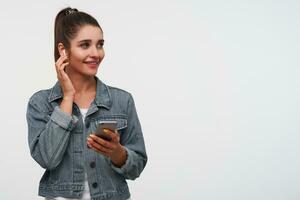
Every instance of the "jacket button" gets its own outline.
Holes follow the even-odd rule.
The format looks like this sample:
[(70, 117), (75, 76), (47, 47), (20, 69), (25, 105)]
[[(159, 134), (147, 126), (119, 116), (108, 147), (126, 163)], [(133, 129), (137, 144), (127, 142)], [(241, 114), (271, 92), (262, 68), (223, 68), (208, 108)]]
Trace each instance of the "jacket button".
[(93, 188), (97, 188), (98, 185), (97, 182), (94, 182), (92, 185)]
[(90, 162), (90, 166), (91, 168), (95, 168), (96, 164), (95, 162)]

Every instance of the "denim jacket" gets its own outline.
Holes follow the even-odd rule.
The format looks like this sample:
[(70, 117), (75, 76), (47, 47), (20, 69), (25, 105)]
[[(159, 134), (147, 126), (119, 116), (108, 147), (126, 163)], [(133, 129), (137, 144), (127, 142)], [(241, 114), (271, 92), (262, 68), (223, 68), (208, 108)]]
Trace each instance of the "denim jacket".
[[(100, 200), (104, 199), (111, 200), (128, 199), (130, 195), (126, 180), (127, 179), (135, 180), (141, 174), (147, 162), (147, 158), (143, 136), (140, 124), (133, 99), (130, 93), (123, 90), (106, 85), (96, 77), (96, 97), (89, 107), (84, 124), (79, 108), (74, 102), (73, 107), (72, 116), (65, 113), (59, 107), (63, 94), (58, 81), (53, 88), (36, 92), (29, 100), (26, 114), (28, 126), (28, 141), (31, 155), (36, 162), (46, 170), (40, 181), (39, 188), (39, 195), (52, 198), (59, 196), (69, 198), (80, 198), (84, 188), (84, 173), (87, 173), (91, 196), (92, 200)], [(88, 135), (95, 132), (99, 121), (112, 120), (117, 121), (117, 129), (120, 136), (120, 142), (125, 148), (127, 152), (127, 159), (124, 165), (119, 168), (113, 165), (109, 158), (87, 147), (86, 143)]]

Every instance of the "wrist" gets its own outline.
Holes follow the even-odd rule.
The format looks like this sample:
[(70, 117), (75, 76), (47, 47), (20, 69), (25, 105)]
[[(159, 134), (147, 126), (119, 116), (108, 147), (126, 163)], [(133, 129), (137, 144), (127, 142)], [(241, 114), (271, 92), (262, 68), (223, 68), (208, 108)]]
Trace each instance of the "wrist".
[(63, 98), (64, 101), (72, 101), (73, 102), (75, 95), (76, 94), (71, 94), (73, 95), (64, 95)]
[(73, 106), (74, 98), (71, 97), (73, 96), (64, 96), (62, 102), (61, 101), (60, 106), (61, 110), (70, 115), (72, 115), (72, 110)]
[(123, 166), (126, 162), (127, 158), (127, 152), (124, 146), (120, 145), (120, 149), (117, 151), (116, 152), (111, 158), (112, 163), (116, 166), (119, 167)]

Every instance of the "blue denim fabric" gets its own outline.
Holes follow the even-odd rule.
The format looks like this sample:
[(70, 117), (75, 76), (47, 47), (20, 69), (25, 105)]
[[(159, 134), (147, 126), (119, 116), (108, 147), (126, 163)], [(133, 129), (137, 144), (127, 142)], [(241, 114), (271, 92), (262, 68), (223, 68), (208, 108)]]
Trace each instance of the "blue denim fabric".
[[(70, 198), (79, 198), (82, 194), (84, 183), (84, 171), (87, 172), (91, 196), (93, 200), (98, 200), (107, 199), (111, 200), (128, 199), (130, 195), (126, 180), (127, 179), (135, 180), (141, 174), (147, 162), (147, 156), (141, 127), (135, 107), (134, 101), (130, 93), (120, 89), (108, 86), (95, 77), (97, 83), (96, 96), (89, 109), (85, 119), (85, 123), (83, 123), (79, 108), (74, 102), (73, 107), (72, 116), (68, 115), (61, 110), (59, 106), (62, 100), (63, 94), (58, 81), (53, 88), (36, 92), (29, 100), (27, 109), (28, 137), (28, 141), (31, 155), (36, 162), (46, 170), (40, 181), (39, 188), (39, 195), (51, 198), (59, 196)], [(109, 158), (88, 148), (86, 142), (88, 135), (95, 131), (99, 122), (104, 120), (115, 120), (118, 122), (117, 129), (120, 136), (120, 142), (125, 148), (127, 152), (127, 159), (125, 164), (119, 168), (113, 165)]]

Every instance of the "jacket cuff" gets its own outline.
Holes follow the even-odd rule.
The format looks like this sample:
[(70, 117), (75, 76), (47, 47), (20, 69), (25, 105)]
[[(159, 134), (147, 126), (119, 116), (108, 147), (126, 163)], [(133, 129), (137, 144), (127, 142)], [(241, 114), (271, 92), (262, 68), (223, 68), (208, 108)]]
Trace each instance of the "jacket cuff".
[(132, 156), (133, 152), (131, 150), (124, 146), (125, 149), (127, 154), (127, 158), (125, 164), (120, 167), (116, 167), (111, 161), (110, 159), (110, 164), (113, 170), (120, 174), (124, 174), (122, 175), (127, 174), (125, 173), (129, 170), (128, 169), (133, 161), (133, 154)]
[(74, 115), (71, 116), (61, 110), (59, 106), (56, 106), (54, 109), (53, 113), (51, 115), (51, 120), (61, 127), (69, 131), (73, 129), (78, 120), (78, 118)]

